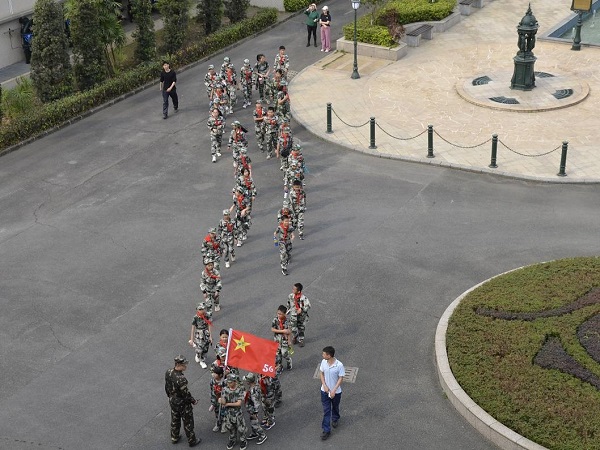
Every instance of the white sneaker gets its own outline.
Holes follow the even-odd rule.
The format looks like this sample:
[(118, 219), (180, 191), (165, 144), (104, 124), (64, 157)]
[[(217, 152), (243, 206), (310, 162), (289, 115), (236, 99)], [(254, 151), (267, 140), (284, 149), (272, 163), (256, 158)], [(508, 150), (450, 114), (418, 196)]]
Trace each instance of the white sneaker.
[(201, 368), (206, 369), (207, 367), (207, 365), (204, 360), (200, 360), (199, 365), (200, 363)]
[(200, 363), (201, 360), (198, 354), (196, 354), (195, 357), (195, 361), (198, 363)]
[(231, 257), (231, 261), (234, 262), (235, 262), (235, 257), (233, 254)]
[(215, 309), (214, 307), (215, 312), (219, 312), (221, 308), (220, 309), (220, 305), (215, 305)]
[(237, 247), (241, 247), (242, 246), (242, 242), (238, 240), (237, 245)]
[(246, 241), (247, 239), (247, 235), (243, 235), (242, 238), (243, 241)]
[(242, 107), (245, 109), (245, 107), (246, 109), (248, 105), (246, 104), (248, 103), (244, 103)]
[(217, 157), (221, 157), (223, 155), (219, 152), (217, 152), (216, 155)]
[(212, 162), (215, 163), (216, 163), (216, 155), (212, 155)]
[(212, 430), (214, 432), (218, 432), (220, 431), (220, 427), (219, 425), (215, 425)]
[(227, 268), (230, 268), (230, 264), (228, 260), (225, 264), (226, 269)]

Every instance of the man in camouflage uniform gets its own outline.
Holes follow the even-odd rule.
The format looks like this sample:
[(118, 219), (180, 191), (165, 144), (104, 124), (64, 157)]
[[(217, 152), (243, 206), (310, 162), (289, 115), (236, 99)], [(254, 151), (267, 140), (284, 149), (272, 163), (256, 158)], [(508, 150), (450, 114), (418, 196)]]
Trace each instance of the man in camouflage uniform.
[(243, 96), (244, 100), (243, 107), (244, 108), (251, 105), (252, 91), (253, 75), (253, 71), (250, 65), (249, 59), (245, 59), (242, 67), (240, 73), (240, 81), (242, 88)]
[(273, 320), (271, 330), (274, 334), (274, 339), (278, 344), (278, 349), (276, 357), (276, 372), (280, 374), (283, 369), (283, 359), (286, 360), (288, 370), (292, 370), (292, 361), (291, 356), (292, 352), (290, 323), (286, 315), (287, 313), (287, 308), (283, 305), (279, 305), (276, 316)]
[(306, 210), (306, 195), (304, 190), (302, 186), (302, 181), (296, 178), (293, 182), (293, 188), (290, 194), (290, 206), (293, 211), (293, 214), (296, 219), (296, 227), (299, 233), (299, 237), (302, 241), (304, 238), (304, 214)]
[(264, 417), (261, 423), (261, 427), (265, 430), (271, 429), (275, 424), (274, 408), (275, 408), (276, 387), (275, 380), (277, 379), (261, 374), (259, 383), (262, 395), (262, 404), (264, 413)]
[(295, 283), (292, 289), (292, 293), (288, 297), (288, 309), (290, 313), (290, 324), (293, 343), (298, 342), (300, 347), (304, 347), (305, 333), (305, 326), (308, 321), (308, 311), (311, 307), (310, 302), (302, 292), (303, 286), (301, 283)]
[(286, 48), (282, 44), (279, 48), (278, 54), (275, 57), (274, 65), (273, 66), (274, 70), (281, 70), (283, 79), (287, 80), (289, 67), (289, 57), (285, 52)]
[(184, 356), (179, 355), (174, 358), (175, 363), (175, 367), (166, 371), (165, 376), (165, 391), (168, 397), (171, 410), (171, 440), (175, 445), (180, 439), (180, 432), (181, 422), (183, 422), (184, 428), (190, 448), (200, 444), (201, 439), (196, 437), (194, 429), (193, 407), (197, 402), (188, 390), (188, 382), (183, 373), (187, 368), (188, 362)]
[(205, 357), (209, 349), (210, 344), (212, 341), (212, 324), (206, 315), (206, 304), (202, 302), (197, 305), (196, 314), (193, 319), (189, 343), (195, 349), (195, 360), (203, 369), (207, 368)]
[(222, 140), (223, 135), (225, 128), (225, 120), (218, 108), (214, 108), (211, 110), (211, 114), (207, 122), (207, 126), (210, 130), (211, 142), (211, 150), (212, 162), (215, 163), (217, 159), (216, 158), (221, 156)]
[(267, 114), (264, 120), (264, 127), (265, 143), (267, 154), (267, 159), (271, 158), (275, 155), (275, 151), (277, 146), (278, 133), (279, 127), (279, 118), (275, 115), (275, 111), (273, 107), (268, 107)]
[(214, 262), (214, 267), (217, 271), (220, 270), (220, 260), (222, 251), (220, 237), (217, 233), (217, 228), (211, 227), (208, 231), (208, 233), (203, 240), (201, 250), (203, 257), (203, 264), (207, 265), (206, 264), (210, 262)]
[(236, 223), (230, 219), (230, 210), (226, 209), (223, 212), (223, 217), (220, 221), (217, 230), (218, 234), (220, 237), (221, 246), (224, 257), (226, 269), (230, 267), (230, 261), (235, 262), (235, 238), (237, 234)]
[(212, 430), (213, 432), (217, 432), (221, 431), (225, 414), (225, 410), (219, 403), (219, 399), (221, 396), (222, 390), (225, 386), (224, 370), (221, 366), (211, 367), (210, 394), (210, 403), (209, 412), (214, 411), (216, 420), (215, 425)]
[(219, 272), (214, 267), (213, 262), (209, 262), (205, 265), (205, 269), (202, 271), (201, 278), (200, 288), (203, 294), (205, 300), (207, 317), (210, 319), (212, 317), (213, 307), (215, 312), (220, 311), (220, 292), (222, 288), (221, 278)]
[(266, 112), (262, 105), (261, 101), (257, 100), (255, 105), (255, 109), (253, 112), (253, 116), (254, 120), (256, 141), (261, 152), (265, 151), (264, 145), (265, 143), (265, 120)]
[(229, 432), (229, 440), (226, 448), (230, 450), (234, 447), (239, 437), (240, 445), (240, 450), (245, 450), (247, 445), (246, 434), (246, 425), (242, 408), (245, 392), (238, 384), (237, 374), (229, 374), (227, 377), (227, 385), (223, 390), (219, 402), (222, 407), (225, 408), (225, 413), (224, 426)]
[(290, 218), (287, 216), (282, 216), (282, 220), (274, 232), (273, 237), (275, 244), (279, 249), (280, 255), (280, 263), (283, 276), (284, 275), (288, 275), (287, 267), (291, 257), (292, 243), (295, 237), (293, 233), (294, 229), (290, 222)]
[(244, 381), (247, 385), (247, 390), (245, 396), (245, 406), (250, 417), (251, 429), (251, 434), (247, 436), (247, 440), (257, 439), (256, 445), (260, 445), (265, 442), (267, 436), (264, 430), (260, 425), (259, 418), (259, 412), (262, 402), (262, 393), (260, 388), (257, 383), (257, 376), (253, 373), (249, 373), (244, 377)]

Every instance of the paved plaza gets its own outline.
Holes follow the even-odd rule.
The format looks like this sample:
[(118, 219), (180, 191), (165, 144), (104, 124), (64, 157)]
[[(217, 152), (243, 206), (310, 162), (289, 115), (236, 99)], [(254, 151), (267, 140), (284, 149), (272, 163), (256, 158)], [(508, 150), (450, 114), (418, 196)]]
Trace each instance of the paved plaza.
[[(363, 129), (346, 130), (334, 119), (334, 134), (325, 135), (325, 102), (333, 102), (336, 113), (350, 123), (361, 123), (376, 114), (390, 134), (416, 134), (430, 123), (448, 139), (469, 145), (495, 132), (512, 147), (540, 152), (567, 139), (574, 145), (567, 165), (568, 180), (592, 178), (592, 174), (578, 177), (578, 149), (593, 145), (593, 136), (572, 132), (589, 117), (590, 134), (595, 91), (594, 48), (569, 53), (567, 47), (539, 42), (535, 55), (560, 54), (579, 61), (591, 89), (588, 99), (562, 113), (590, 109), (572, 119), (571, 135), (537, 136), (537, 126), (552, 132), (547, 113), (530, 115), (482, 109), (461, 100), (454, 87), (458, 80), (492, 64), (481, 55), (502, 60), (508, 68), (516, 46), (515, 28), (526, 9), (519, 1), (495, 0), (445, 33), (436, 36), (394, 64), (371, 61), (360, 80), (350, 80), (348, 69), (322, 68), (335, 54), (325, 57), (318, 49), (305, 47), (306, 28), (299, 16), (177, 75), (181, 112), (162, 120), (159, 84), (0, 158), (0, 302), (3, 312), (0, 318), (0, 448), (13, 450), (174, 449), (169, 440), (169, 409), (164, 390), (164, 373), (178, 353), (194, 358), (187, 342), (195, 306), (199, 299), (200, 241), (231, 203), (232, 169), (228, 152), (216, 165), (210, 162), (207, 101), (202, 81), (209, 63), (218, 64), (228, 55), (237, 65), (263, 51), (272, 60), (280, 44), (286, 45), (296, 76), (291, 85), (294, 139), (302, 143), (307, 165), (306, 241), (296, 241), (289, 277), (282, 276), (272, 236), (283, 195), (279, 165), (258, 152), (252, 131), (249, 136), (254, 178), (258, 189), (250, 234), (230, 269), (223, 268), (222, 310), (215, 320), (215, 329), (234, 327), (270, 339), (270, 322), (296, 282), (301, 282), (312, 304), (305, 348), (295, 349), (293, 371), (282, 373), (283, 405), (276, 410), (276, 424), (262, 448), (335, 449), (382, 448), (441, 450), (489, 450), (496, 448), (457, 413), (441, 390), (434, 362), (434, 335), (440, 317), (458, 295), (483, 280), (516, 267), (562, 257), (599, 254), (600, 197), (594, 184), (548, 184), (451, 169), (450, 165), (465, 165), (477, 171), (486, 167), (487, 153), (467, 162), (467, 152), (436, 147), (435, 166), (374, 157), (366, 151)], [(357, 370), (355, 382), (344, 385), (340, 425), (326, 442), (321, 442), (319, 384), (313, 377), (325, 345), (333, 345), (341, 362)], [(213, 414), (209, 412), (209, 372), (192, 363), (186, 373), (199, 404), (195, 408), (196, 432), (204, 440), (199, 448), (225, 449), (226, 437), (211, 431)], [(546, 158), (516, 158), (502, 151), (498, 170), (528, 177), (552, 178), (558, 168), (558, 153)], [(336, 24), (332, 37), (339, 38), (342, 23), (351, 21), (352, 11), (347, 0), (328, 3)], [(569, 7), (544, 0), (531, 6), (543, 27), (545, 15), (561, 18)], [(251, 130), (251, 112), (240, 108), (227, 121), (238, 120)], [(403, 155), (379, 133), (376, 150)], [(472, 45), (463, 38), (483, 22), (487, 28)], [(421, 158), (427, 147), (409, 144), (405, 158)], [(569, 72), (570, 63), (538, 69)]]

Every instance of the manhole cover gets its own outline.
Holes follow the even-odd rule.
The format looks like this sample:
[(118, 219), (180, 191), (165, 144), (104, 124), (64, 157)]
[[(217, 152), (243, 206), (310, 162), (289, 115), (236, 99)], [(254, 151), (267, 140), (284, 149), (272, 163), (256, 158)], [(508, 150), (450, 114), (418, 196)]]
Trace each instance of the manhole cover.
[[(358, 371), (358, 367), (346, 367), (345, 365), (345, 375), (343, 379), (345, 383), (354, 383), (356, 379)], [(319, 379), (320, 377), (320, 363), (316, 368), (316, 369), (313, 376), (314, 379)]]
[(498, 103), (507, 104), (519, 104), (519, 102), (514, 98), (509, 98), (502, 96), (498, 96), (500, 97), (494, 97), (490, 98), (490, 100)]
[(484, 76), (480, 77), (473, 79), (472, 84), (473, 86), (484, 85), (488, 84), (488, 83), (493, 80), (487, 76)]
[(548, 78), (553, 77), (555, 76), (549, 73), (543, 72), (534, 72), (535, 76), (539, 78)]
[(557, 99), (563, 99), (569, 97), (574, 94), (574, 90), (572, 89), (562, 89), (555, 91), (552, 95)]

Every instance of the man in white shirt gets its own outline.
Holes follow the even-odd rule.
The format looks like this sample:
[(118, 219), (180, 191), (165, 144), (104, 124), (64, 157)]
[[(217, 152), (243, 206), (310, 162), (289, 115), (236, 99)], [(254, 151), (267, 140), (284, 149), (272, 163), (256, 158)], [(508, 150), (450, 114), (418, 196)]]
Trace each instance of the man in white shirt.
[(345, 372), (343, 364), (334, 357), (335, 353), (335, 348), (328, 346), (323, 349), (322, 354), (323, 359), (320, 366), (321, 394), (321, 399), (324, 415), (323, 414), (322, 427), (323, 431), (321, 437), (322, 440), (326, 440), (329, 436), (331, 432), (331, 427), (336, 428), (340, 419), (339, 406), (342, 392), (341, 385)]

